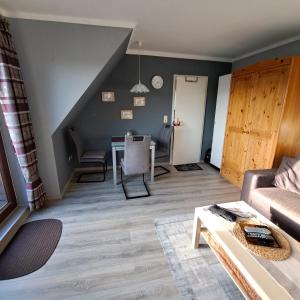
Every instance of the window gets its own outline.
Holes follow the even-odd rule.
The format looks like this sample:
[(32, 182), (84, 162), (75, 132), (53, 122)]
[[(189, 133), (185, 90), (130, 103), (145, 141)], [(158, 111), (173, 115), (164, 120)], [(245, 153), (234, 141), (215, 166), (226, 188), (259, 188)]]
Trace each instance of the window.
[(2, 138), (1, 133), (0, 134), (0, 222), (2, 222), (5, 218), (16, 206), (16, 199), (9, 168), (6, 156)]

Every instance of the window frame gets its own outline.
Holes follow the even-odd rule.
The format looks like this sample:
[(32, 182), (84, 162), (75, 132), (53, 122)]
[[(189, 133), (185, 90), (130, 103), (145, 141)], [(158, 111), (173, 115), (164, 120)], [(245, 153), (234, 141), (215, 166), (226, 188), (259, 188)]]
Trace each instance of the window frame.
[(14, 189), (10, 171), (8, 162), (4, 146), (1, 131), (0, 133), (0, 171), (4, 188), (5, 194), (6, 192), (7, 203), (3, 206), (0, 209), (0, 224), (17, 206), (16, 195)]

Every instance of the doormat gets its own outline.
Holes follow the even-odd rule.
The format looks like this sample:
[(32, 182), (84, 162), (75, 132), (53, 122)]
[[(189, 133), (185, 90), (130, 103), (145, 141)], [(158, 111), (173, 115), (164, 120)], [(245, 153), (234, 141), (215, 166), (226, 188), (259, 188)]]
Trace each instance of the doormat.
[(26, 223), (22, 226), (0, 256), (0, 280), (12, 279), (26, 275), (35, 271), (42, 267), (49, 259), (53, 253), (60, 239), (62, 231), (62, 223), (60, 220), (52, 219), (44, 219)]
[(192, 164), (185, 164), (177, 165), (173, 166), (178, 170), (176, 171), (188, 171), (203, 170), (199, 165), (195, 163), (190, 163)]

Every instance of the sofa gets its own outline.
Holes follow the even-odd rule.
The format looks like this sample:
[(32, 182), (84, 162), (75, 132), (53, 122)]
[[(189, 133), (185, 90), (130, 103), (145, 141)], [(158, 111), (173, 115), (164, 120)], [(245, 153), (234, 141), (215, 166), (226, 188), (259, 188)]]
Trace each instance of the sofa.
[(277, 169), (270, 169), (266, 170), (260, 170), (248, 171), (245, 173), (241, 195), (241, 200), (246, 202), (263, 215), (281, 228), (297, 240), (300, 241), (300, 194), (288, 191), (274, 186), (273, 183)]

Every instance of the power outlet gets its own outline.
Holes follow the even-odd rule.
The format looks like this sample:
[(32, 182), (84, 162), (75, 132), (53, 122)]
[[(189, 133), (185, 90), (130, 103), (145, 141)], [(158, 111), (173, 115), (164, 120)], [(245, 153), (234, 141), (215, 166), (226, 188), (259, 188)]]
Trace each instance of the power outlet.
[(163, 123), (166, 124), (168, 123), (168, 116), (166, 115), (164, 115), (163, 119)]

